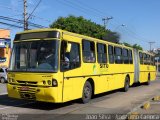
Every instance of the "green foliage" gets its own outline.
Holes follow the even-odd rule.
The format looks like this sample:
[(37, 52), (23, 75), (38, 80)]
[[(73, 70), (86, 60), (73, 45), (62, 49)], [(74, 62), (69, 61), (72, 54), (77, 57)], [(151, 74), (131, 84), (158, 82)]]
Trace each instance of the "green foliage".
[(143, 49), (140, 45), (134, 44), (133, 47), (134, 48), (141, 50), (143, 50)]
[(136, 49), (143, 50), (143, 48), (139, 45), (136, 44), (132, 45), (128, 43), (124, 42), (123, 44), (126, 46), (135, 48)]
[(123, 44), (126, 46), (130, 47), (134, 47), (128, 43), (124, 42)]
[(101, 39), (105, 40), (116, 43), (119, 43), (120, 36), (121, 35), (116, 32), (113, 32), (109, 31), (105, 34), (107, 35), (103, 35), (105, 36)]
[(107, 30), (103, 27), (105, 26), (102, 26), (93, 22), (90, 20), (84, 19), (81, 15), (80, 17), (76, 17), (72, 15), (71, 15), (67, 17), (60, 17), (50, 25), (50, 28), (56, 28), (65, 30), (76, 33), (81, 34), (92, 37), (100, 39), (102, 39), (113, 42), (119, 42), (120, 35), (115, 32), (109, 31), (111, 30)]

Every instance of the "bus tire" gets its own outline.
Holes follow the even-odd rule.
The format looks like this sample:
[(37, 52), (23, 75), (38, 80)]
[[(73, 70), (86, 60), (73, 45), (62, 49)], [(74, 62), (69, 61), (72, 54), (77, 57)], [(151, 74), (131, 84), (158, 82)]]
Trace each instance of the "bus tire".
[(148, 79), (146, 83), (146, 85), (150, 85), (150, 74), (148, 74)]
[(130, 77), (126, 76), (124, 86), (123, 91), (126, 92), (129, 90), (130, 82), (129, 78)]
[(86, 81), (83, 88), (82, 99), (82, 101), (84, 104), (89, 102), (92, 96), (92, 87), (90, 82), (88, 81)]

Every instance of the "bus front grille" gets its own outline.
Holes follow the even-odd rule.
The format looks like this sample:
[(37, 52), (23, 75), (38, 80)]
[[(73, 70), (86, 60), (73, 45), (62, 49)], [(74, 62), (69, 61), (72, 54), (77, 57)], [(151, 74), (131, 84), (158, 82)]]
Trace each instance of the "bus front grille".
[(27, 81), (17, 80), (18, 84), (22, 86), (35, 86), (36, 87), (38, 82), (31, 81)]
[(36, 98), (36, 94), (35, 96), (36, 90), (37, 89), (25, 86), (21, 86), (17, 88), (18, 91), (21, 97), (21, 98), (26, 99), (35, 100)]
[(23, 84), (37, 84), (37, 82), (31, 81), (25, 81), (17, 80), (18, 83)]

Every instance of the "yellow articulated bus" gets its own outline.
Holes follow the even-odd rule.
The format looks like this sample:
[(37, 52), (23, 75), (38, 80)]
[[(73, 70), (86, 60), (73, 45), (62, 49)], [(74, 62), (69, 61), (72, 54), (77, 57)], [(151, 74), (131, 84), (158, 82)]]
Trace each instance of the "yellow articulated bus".
[(154, 60), (153, 55), (146, 52), (137, 50), (126, 46), (113, 43), (81, 35), (58, 29), (41, 29), (37, 30), (30, 30), (19, 33), (15, 35), (14, 43), (8, 76), (8, 83), (7, 87), (8, 91), (8, 96), (13, 98), (33, 100), (46, 102), (61, 103), (81, 98), (84, 103), (88, 103), (93, 95), (121, 88), (126, 92), (132, 84), (137, 82), (149, 84), (151, 80), (154, 80), (156, 76), (156, 69), (154, 65)]

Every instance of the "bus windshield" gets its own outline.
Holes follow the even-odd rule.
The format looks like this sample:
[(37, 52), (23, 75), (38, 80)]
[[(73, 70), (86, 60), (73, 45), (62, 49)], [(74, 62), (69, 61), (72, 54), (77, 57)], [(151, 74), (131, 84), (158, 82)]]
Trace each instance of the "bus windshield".
[(10, 66), (9, 70), (12, 71), (20, 71), (37, 72), (57, 72), (58, 68), (58, 48), (59, 44), (58, 40), (38, 40), (38, 41), (20, 42), (15, 43), (13, 48), (11, 60)]

